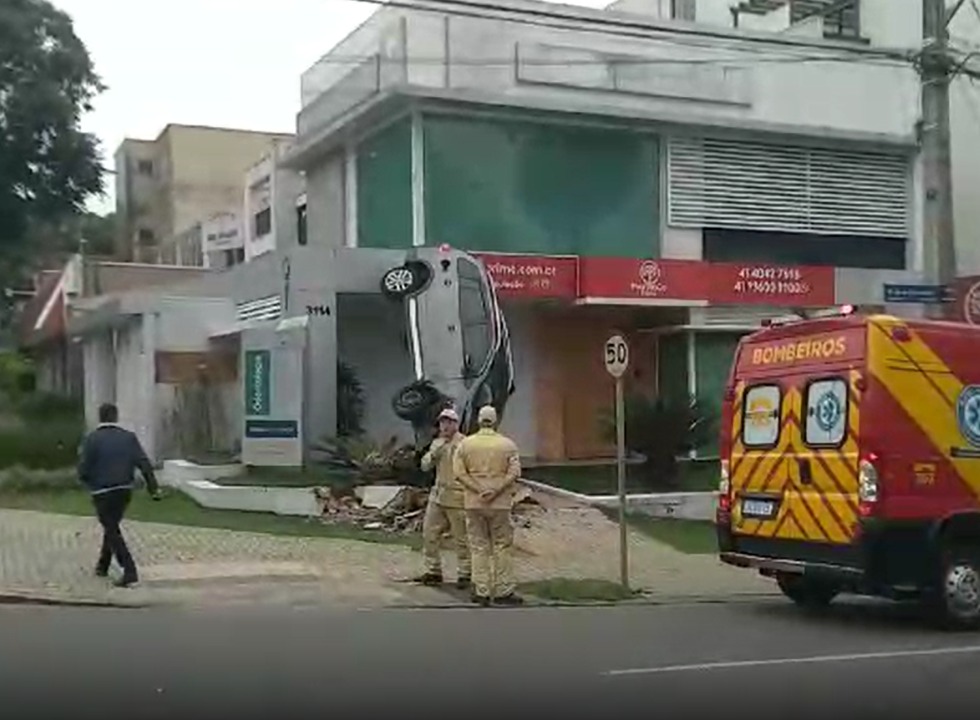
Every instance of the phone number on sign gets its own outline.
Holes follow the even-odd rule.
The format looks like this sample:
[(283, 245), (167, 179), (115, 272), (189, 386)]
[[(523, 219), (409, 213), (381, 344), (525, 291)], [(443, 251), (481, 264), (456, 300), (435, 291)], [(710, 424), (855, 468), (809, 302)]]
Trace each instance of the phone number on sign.
[(808, 283), (800, 282), (766, 281), (759, 281), (749, 280), (735, 282), (734, 289), (735, 293), (745, 293), (775, 295), (806, 295), (810, 293), (812, 289)]
[(738, 277), (740, 280), (769, 281), (800, 281), (802, 278), (802, 273), (799, 268), (781, 267), (741, 267), (738, 272)]

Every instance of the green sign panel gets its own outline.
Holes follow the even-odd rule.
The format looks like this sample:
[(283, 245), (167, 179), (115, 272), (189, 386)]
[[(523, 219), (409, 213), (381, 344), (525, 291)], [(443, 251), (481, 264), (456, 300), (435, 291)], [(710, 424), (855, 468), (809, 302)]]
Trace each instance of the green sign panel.
[(271, 352), (267, 350), (250, 350), (245, 352), (245, 416), (266, 416), (270, 414), (271, 363)]

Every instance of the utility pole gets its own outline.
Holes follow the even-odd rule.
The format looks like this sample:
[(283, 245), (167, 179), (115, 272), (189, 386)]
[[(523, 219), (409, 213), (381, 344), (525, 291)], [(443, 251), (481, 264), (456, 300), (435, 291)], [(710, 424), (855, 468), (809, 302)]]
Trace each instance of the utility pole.
[[(949, 287), (957, 276), (952, 193), (951, 160), (950, 102), (949, 93), (951, 70), (955, 64), (950, 58), (948, 24), (966, 0), (958, 0), (948, 12), (945, 0), (923, 0), (923, 46), (920, 57), (922, 118), (921, 123), (921, 150), (923, 159), (924, 201), (924, 269), (928, 282)], [(933, 305), (928, 308), (933, 316), (944, 317), (944, 305)]]

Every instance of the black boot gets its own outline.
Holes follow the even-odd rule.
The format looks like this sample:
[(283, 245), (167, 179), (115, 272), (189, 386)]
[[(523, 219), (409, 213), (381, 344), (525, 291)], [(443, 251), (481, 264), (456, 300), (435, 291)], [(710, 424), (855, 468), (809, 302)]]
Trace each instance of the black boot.
[(460, 590), (466, 590), (470, 588), (471, 584), (471, 577), (467, 575), (460, 575), (457, 579), (456, 584), (456, 588)]
[(126, 577), (128, 576), (123, 576), (113, 582), (113, 585), (118, 588), (130, 588), (138, 583), (138, 578), (134, 576)]
[(491, 601), (489, 597), (478, 595), (475, 593), (471, 593), (471, 602), (478, 605), (482, 607), (488, 607), (491, 605)]
[(494, 599), (494, 605), (503, 606), (520, 606), (524, 604), (524, 599), (512, 592), (506, 595)]
[(423, 585), (432, 586), (441, 585), (443, 582), (443, 576), (441, 573), (433, 572), (426, 572), (414, 579), (414, 581)]

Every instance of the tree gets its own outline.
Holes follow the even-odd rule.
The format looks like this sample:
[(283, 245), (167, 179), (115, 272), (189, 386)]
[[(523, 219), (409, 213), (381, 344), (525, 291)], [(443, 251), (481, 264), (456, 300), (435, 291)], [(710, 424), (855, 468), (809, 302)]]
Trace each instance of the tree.
[(0, 5), (0, 303), (6, 298), (3, 289), (16, 282), (45, 249), (29, 245), (32, 226), (58, 225), (80, 213), (87, 199), (102, 192), (103, 184), (97, 138), (80, 130), (81, 114), (91, 109), (91, 101), (103, 89), (83, 42), (75, 35), (71, 18), (45, 0), (1, 0)]
[(85, 252), (90, 255), (107, 256), (113, 255), (115, 250), (116, 226), (116, 214), (112, 213), (102, 216), (95, 213), (87, 212), (80, 217), (80, 237), (86, 241)]
[(103, 88), (84, 45), (75, 34), (69, 17), (44, 0), (5, 0), (0, 5), (0, 206), (1, 250), (24, 240), (31, 219), (46, 221), (79, 212), (88, 198), (103, 191), (98, 142), (93, 135), (80, 131), (80, 114), (91, 109), (91, 101)]

